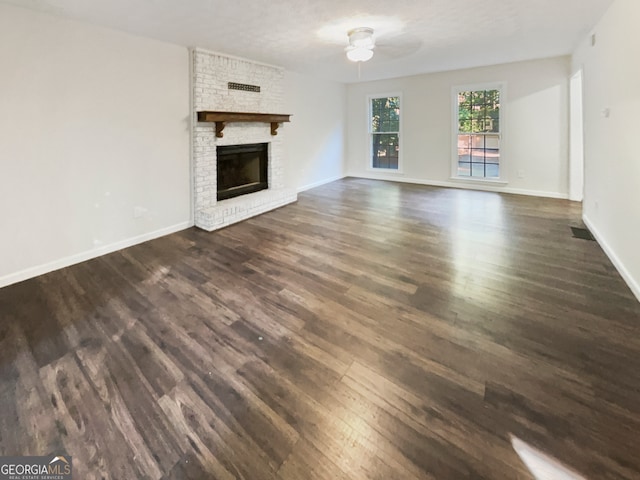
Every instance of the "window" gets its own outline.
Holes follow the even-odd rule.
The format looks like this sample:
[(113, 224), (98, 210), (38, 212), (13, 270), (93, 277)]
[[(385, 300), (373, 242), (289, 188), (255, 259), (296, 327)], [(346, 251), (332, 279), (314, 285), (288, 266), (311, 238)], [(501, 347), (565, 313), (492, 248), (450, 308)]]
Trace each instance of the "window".
[(400, 171), (400, 145), (399, 141), (400, 137), (400, 95), (394, 96), (382, 96), (370, 97), (369, 102), (370, 162), (370, 167), (374, 169), (379, 169), (389, 171)]
[(498, 86), (479, 88), (455, 88), (454, 93), (456, 142), (454, 158), (454, 176), (460, 178), (484, 179), (497, 180), (502, 178), (500, 155), (501, 131), (501, 104), (502, 88)]

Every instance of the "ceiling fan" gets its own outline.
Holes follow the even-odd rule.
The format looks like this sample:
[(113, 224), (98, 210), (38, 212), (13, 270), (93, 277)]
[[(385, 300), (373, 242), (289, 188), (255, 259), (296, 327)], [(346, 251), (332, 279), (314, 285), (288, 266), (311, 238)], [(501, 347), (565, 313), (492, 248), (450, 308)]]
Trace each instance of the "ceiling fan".
[(378, 31), (371, 27), (357, 27), (347, 31), (348, 44), (345, 48), (346, 55), (349, 60), (360, 63), (365, 62), (373, 58), (374, 54), (374, 49), (386, 59), (391, 60), (409, 55), (417, 51), (422, 45), (422, 41), (414, 36), (400, 32)]
[(423, 43), (419, 40), (411, 39), (404, 35), (387, 36), (382, 44), (376, 44), (376, 37), (374, 37), (374, 29), (370, 27), (358, 27), (347, 31), (348, 44), (345, 48), (347, 58), (351, 61), (357, 63), (358, 69), (358, 78), (361, 78), (361, 64), (372, 59), (376, 48), (388, 59), (393, 59), (410, 54), (418, 50)]
[[(369, 15), (339, 19), (326, 24), (315, 33), (325, 43), (332, 45), (331, 54), (326, 57), (336, 62), (340, 56), (349, 63), (357, 63), (359, 79), (361, 67), (364, 63), (372, 59), (376, 63), (394, 61), (413, 54), (419, 50), (423, 43), (423, 39), (415, 35), (415, 33), (407, 30), (405, 22), (396, 17)], [(341, 50), (333, 49), (340, 45)]]

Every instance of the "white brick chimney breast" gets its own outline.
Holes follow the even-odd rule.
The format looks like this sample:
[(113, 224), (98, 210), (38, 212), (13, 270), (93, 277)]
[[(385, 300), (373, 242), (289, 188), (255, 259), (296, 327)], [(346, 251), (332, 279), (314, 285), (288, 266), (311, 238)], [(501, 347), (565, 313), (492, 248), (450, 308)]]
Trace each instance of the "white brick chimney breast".
[[(222, 138), (216, 138), (215, 123), (197, 122), (197, 111), (213, 111), (253, 113), (283, 114), (283, 89), (284, 71), (280, 68), (231, 57), (196, 48), (192, 50), (192, 131), (195, 225), (207, 231), (212, 231), (298, 200), (296, 191), (285, 187), (283, 145), (286, 129), (284, 125), (280, 126), (276, 135), (272, 137), (270, 123), (230, 122), (225, 125)], [(267, 143), (268, 142), (268, 189), (217, 202), (216, 146)], [(260, 87), (260, 91), (229, 89), (229, 82)]]

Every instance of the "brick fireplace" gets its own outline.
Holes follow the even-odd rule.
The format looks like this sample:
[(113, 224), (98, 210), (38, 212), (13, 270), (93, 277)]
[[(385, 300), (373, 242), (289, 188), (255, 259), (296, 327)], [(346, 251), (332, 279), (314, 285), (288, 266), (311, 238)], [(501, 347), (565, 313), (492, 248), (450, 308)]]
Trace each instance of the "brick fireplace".
[[(219, 123), (198, 121), (198, 112), (234, 112), (260, 114), (283, 114), (283, 69), (250, 61), (226, 56), (200, 49), (193, 49), (192, 54), (192, 86), (193, 90), (192, 113), (194, 119), (192, 137), (194, 180), (194, 205), (196, 226), (211, 231), (282, 206), (297, 200), (296, 190), (285, 187), (283, 145), (286, 135), (286, 129), (268, 121), (238, 121)], [(218, 201), (217, 185), (217, 147), (250, 144), (266, 144), (267, 156), (267, 189)]]

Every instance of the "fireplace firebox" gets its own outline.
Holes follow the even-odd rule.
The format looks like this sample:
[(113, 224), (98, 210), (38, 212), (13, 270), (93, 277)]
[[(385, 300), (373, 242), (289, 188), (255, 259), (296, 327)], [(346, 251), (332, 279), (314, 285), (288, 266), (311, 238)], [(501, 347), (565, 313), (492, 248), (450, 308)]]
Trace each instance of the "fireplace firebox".
[(217, 146), (217, 201), (263, 190), (268, 188), (267, 168), (268, 164), (268, 144), (263, 142), (258, 144), (251, 144), (224, 146)]

